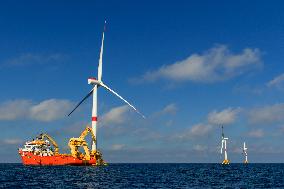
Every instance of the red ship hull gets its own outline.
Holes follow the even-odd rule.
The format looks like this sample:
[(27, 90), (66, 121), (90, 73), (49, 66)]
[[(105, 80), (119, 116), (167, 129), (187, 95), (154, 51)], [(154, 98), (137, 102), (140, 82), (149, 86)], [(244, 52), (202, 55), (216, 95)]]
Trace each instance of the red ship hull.
[(85, 160), (77, 158), (72, 157), (71, 155), (65, 154), (61, 154), (50, 156), (44, 156), (36, 155), (30, 152), (24, 152), (20, 150), (19, 153), (22, 159), (22, 163), (25, 165), (76, 165), (80, 166), (91, 165), (96, 165), (96, 159), (93, 157), (92, 156), (90, 160)]

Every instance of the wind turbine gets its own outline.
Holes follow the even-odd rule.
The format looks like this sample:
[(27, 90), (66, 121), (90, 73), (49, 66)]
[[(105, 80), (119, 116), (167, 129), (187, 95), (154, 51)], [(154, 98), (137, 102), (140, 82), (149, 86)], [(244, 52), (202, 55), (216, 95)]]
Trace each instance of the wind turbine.
[(224, 159), (222, 163), (223, 164), (228, 164), (231, 162), (228, 160), (227, 149), (227, 142), (228, 138), (225, 138), (223, 130), (223, 125), (222, 128), (222, 139), (221, 154), (222, 154), (224, 150)]
[(244, 141), (243, 146), (243, 153), (245, 157), (244, 163), (247, 164), (248, 162), (248, 156), (247, 152), (248, 148), (247, 149), (246, 144)]
[[(88, 84), (92, 85), (93, 88), (91, 90), (75, 107), (68, 115), (69, 116), (89, 97), (92, 95), (93, 95), (92, 113), (92, 131), (96, 139), (97, 139), (97, 124), (98, 120), (97, 115), (97, 91), (99, 87), (102, 87), (112, 93), (123, 101), (130, 106), (130, 107), (144, 118), (146, 117), (137, 110), (137, 109), (121, 96), (119, 94), (103, 83), (102, 78), (102, 65), (103, 59), (104, 39), (104, 35), (106, 26), (106, 22), (105, 20), (104, 30), (102, 34), (102, 39), (100, 52), (98, 68), (98, 78), (92, 77), (88, 78)], [(95, 152), (97, 151), (97, 142), (94, 142), (93, 140), (92, 147), (92, 151)]]

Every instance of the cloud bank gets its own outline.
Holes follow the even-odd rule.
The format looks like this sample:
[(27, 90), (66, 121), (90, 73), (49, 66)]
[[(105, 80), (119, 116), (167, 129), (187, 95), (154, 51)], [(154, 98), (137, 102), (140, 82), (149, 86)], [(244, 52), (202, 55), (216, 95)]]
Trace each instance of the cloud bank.
[(210, 112), (207, 117), (207, 122), (199, 123), (192, 126), (186, 130), (174, 136), (174, 138), (184, 140), (200, 137), (208, 136), (213, 129), (217, 126), (224, 125), (228, 125), (233, 124), (236, 120), (239, 113), (241, 109), (239, 108), (227, 108), (220, 111), (216, 111), (216, 110)]
[(26, 119), (35, 120), (39, 121), (46, 122), (57, 120), (66, 116), (69, 112), (73, 106), (73, 103), (67, 100), (57, 99), (49, 99), (43, 101), (39, 103), (36, 103), (30, 100), (13, 100), (5, 102), (1, 104), (0, 105), (0, 121), (3, 120), (9, 121), (21, 119)]
[(12, 58), (4, 62), (4, 65), (9, 66), (22, 66), (33, 65), (37, 65), (50, 64), (59, 63), (66, 60), (67, 56), (63, 54), (58, 53), (50, 54), (42, 54), (28, 53), (24, 53), (14, 58)]
[(234, 108), (236, 109), (230, 108), (228, 108), (223, 110), (219, 112), (218, 112), (215, 110), (209, 113), (208, 117), (208, 121), (210, 124), (219, 125), (225, 125), (233, 123), (236, 119), (237, 116), (240, 111), (240, 108)]
[(264, 136), (264, 131), (261, 129), (256, 129), (258, 130), (253, 130), (248, 133), (248, 136), (255, 138), (260, 138)]
[(266, 84), (268, 87), (275, 87), (281, 89), (283, 89), (284, 87), (284, 73), (282, 74), (281, 74), (277, 76), (270, 81)]
[(257, 68), (262, 65), (261, 62), (260, 51), (256, 47), (255, 49), (247, 48), (243, 49), (239, 54), (233, 53), (229, 50), (227, 46), (223, 45), (218, 45), (214, 47), (201, 54), (192, 54), (187, 58), (169, 65), (165, 65), (154, 71), (150, 71), (143, 75), (138, 81), (143, 82), (148, 82), (155, 81), (161, 79), (173, 80), (178, 82), (183, 81), (190, 81), (208, 83), (216, 82), (226, 80), (240, 75), (250, 70), (253, 70)]
[(284, 121), (284, 103), (280, 103), (278, 104), (270, 105), (253, 109), (249, 111), (248, 116), (249, 122), (252, 124), (267, 124), (276, 123)]
[(122, 106), (121, 106), (113, 108), (109, 111), (103, 115), (102, 114), (101, 122), (101, 126), (114, 125), (125, 123), (126, 119), (127, 121), (128, 114), (130, 109), (128, 105), (124, 105)]

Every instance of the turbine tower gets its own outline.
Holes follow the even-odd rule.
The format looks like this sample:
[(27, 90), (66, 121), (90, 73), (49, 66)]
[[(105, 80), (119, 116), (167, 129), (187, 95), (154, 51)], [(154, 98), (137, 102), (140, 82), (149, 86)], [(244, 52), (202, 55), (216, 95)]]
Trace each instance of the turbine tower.
[(221, 154), (222, 154), (224, 150), (224, 159), (222, 163), (223, 164), (228, 164), (231, 162), (228, 160), (227, 149), (227, 142), (228, 138), (225, 138), (223, 130), (223, 125), (222, 128), (222, 139)]
[(98, 78), (92, 77), (88, 78), (88, 84), (92, 85), (93, 88), (91, 90), (76, 106), (68, 115), (69, 116), (89, 97), (92, 95), (93, 95), (92, 111), (92, 119), (91, 117), (92, 123), (92, 130), (94, 135), (96, 139), (96, 141), (92, 143), (92, 152), (96, 153), (97, 151), (97, 126), (98, 122), (97, 111), (97, 91), (99, 87), (102, 87), (112, 93), (123, 101), (130, 106), (130, 107), (144, 118), (145, 118), (143, 114), (142, 114), (132, 105), (126, 100), (113, 90), (103, 83), (102, 78), (102, 65), (103, 59), (104, 39), (104, 35), (106, 26), (106, 22), (105, 20), (104, 30), (102, 34), (102, 40), (101, 44), (99, 60), (98, 69)]
[(247, 164), (248, 162), (248, 156), (247, 152), (248, 148), (247, 149), (246, 144), (244, 141), (243, 148), (243, 153), (245, 157), (244, 163)]

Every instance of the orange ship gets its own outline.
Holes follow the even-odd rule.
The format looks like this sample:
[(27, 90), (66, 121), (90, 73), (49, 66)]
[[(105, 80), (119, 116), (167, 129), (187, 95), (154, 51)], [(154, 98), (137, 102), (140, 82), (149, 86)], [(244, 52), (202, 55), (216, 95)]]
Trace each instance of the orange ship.
[[(98, 151), (89, 151), (88, 145), (85, 139), (86, 136), (89, 132), (92, 136), (92, 139), (95, 143), (95, 136), (94, 136), (91, 128), (87, 127), (81, 134), (80, 138), (70, 138), (68, 145), (71, 151), (71, 154), (60, 154), (59, 149), (57, 144), (49, 135), (45, 134), (40, 134), (35, 140), (26, 142), (23, 148), (19, 148), (19, 153), (22, 159), (23, 165), (104, 165), (106, 164), (102, 158), (102, 154)], [(82, 147), (85, 153), (81, 153), (79, 150), (80, 147)]]

